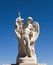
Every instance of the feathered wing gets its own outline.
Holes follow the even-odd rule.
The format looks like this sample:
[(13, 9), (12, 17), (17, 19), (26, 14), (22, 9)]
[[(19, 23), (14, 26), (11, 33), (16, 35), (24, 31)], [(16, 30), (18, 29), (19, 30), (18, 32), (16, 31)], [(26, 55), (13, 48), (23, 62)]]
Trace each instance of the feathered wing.
[(33, 27), (33, 36), (32, 41), (36, 41), (39, 35), (40, 31), (40, 27), (38, 22), (34, 22), (32, 23)]

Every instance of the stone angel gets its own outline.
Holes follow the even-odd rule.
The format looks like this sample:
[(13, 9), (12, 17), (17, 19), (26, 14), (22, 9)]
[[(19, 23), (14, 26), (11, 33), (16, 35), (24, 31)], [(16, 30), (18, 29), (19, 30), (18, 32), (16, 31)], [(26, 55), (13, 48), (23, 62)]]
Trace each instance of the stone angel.
[(40, 23), (36, 22), (31, 23), (32, 19), (33, 21), (32, 17), (28, 17), (27, 22), (27, 23), (23, 25), (22, 23), (24, 23), (22, 21), (24, 20), (20, 18), (22, 17), (18, 17), (16, 20), (15, 27), (15, 33), (18, 40), (18, 54), (17, 59), (21, 57), (26, 57), (30, 58), (28, 57), (33, 58), (37, 61), (36, 54), (35, 53), (34, 44), (37, 39), (39, 35), (40, 29), (39, 24)]

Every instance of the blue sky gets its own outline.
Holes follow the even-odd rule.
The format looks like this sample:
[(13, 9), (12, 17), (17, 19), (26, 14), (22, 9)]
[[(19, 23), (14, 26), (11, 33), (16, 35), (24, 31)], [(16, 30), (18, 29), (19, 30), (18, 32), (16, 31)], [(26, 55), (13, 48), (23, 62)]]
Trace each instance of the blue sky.
[(12, 63), (16, 63), (16, 58), (18, 51), (17, 52), (18, 48), (17, 49), (18, 45), (18, 42), (15, 35), (14, 30), (14, 26), (15, 20), (18, 16), (18, 12), (20, 11), (22, 18), (26, 19), (24, 21), (26, 22), (27, 17), (31, 16), (31, 18), (32, 16), (34, 21), (38, 21), (38, 22), (40, 25), (40, 34), (38, 40), (36, 42), (35, 46), (38, 62), (39, 63), (46, 63), (48, 65), (53, 65), (53, 50), (52, 52), (53, 48), (53, 0), (0, 0), (0, 65), (3, 64), (7, 64), (7, 63), (11, 64)]

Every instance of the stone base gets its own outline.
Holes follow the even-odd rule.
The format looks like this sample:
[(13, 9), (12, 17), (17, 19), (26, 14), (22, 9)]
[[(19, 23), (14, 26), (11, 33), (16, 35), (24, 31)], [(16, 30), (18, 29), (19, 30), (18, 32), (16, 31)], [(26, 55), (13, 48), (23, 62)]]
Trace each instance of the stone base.
[(28, 64), (32, 63), (37, 64), (37, 60), (34, 58), (30, 58), (24, 57), (26, 58), (18, 58), (16, 62), (16, 64), (22, 64), (20, 63), (25, 64), (27, 64), (30, 63)]
[(38, 61), (34, 58), (30, 58), (24, 57), (26, 58), (19, 58), (17, 59), (17, 63), (15, 64), (2, 64), (5, 65), (45, 65), (47, 64), (41, 63), (41, 64), (36, 62)]
[(45, 64), (41, 64), (29, 63), (21, 63), (19, 64), (2, 64), (5, 65), (47, 65)]

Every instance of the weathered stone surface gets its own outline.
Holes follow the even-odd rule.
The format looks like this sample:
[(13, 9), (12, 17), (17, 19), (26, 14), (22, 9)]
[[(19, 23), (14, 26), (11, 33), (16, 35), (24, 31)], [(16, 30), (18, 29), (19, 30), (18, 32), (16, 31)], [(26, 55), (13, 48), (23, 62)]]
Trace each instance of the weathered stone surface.
[(29, 59), (31, 57), (36, 59), (35, 61), (37, 64), (37, 60), (35, 52), (34, 44), (37, 39), (39, 35), (39, 31), (40, 29), (39, 24), (40, 23), (36, 22), (31, 23), (32, 19), (33, 21), (32, 17), (28, 17), (27, 22), (26, 24), (23, 23), (23, 19), (19, 16), (16, 20), (15, 25), (15, 33), (19, 43), (18, 44), (18, 55), (16, 61), (17, 64), (18, 58), (23, 57), (23, 58), (27, 56)]
[(36, 60), (37, 61), (35, 58), (19, 58), (17, 61), (18, 65), (20, 63), (32, 63), (37, 64)]
[(41, 64), (29, 63), (21, 63), (19, 64), (2, 64), (5, 65), (47, 65), (45, 64)]
[(18, 65), (47, 65), (45, 64), (41, 64), (29, 63), (21, 63)]

